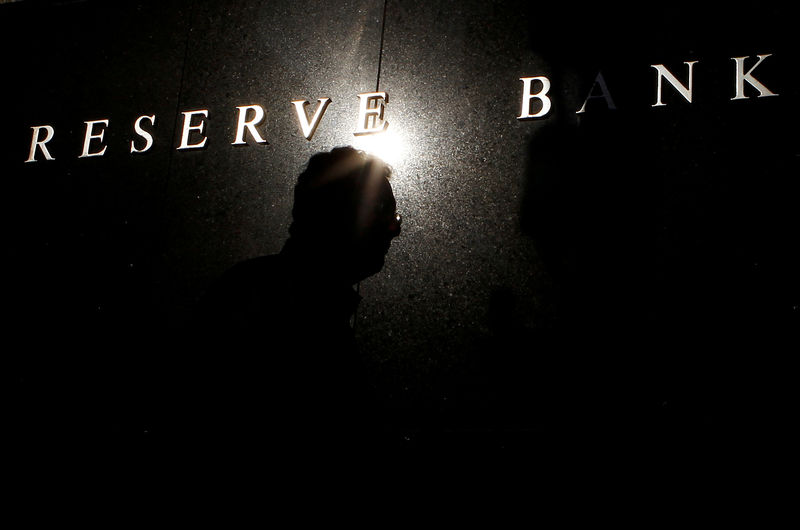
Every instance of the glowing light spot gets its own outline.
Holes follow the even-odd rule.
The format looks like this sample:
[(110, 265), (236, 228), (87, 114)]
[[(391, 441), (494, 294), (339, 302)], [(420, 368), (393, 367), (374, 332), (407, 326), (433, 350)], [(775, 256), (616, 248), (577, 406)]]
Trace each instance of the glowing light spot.
[(390, 127), (386, 131), (376, 134), (360, 136), (354, 138), (353, 146), (357, 149), (362, 150), (383, 160), (391, 166), (395, 167), (402, 163), (406, 154), (406, 144), (405, 139), (399, 131)]

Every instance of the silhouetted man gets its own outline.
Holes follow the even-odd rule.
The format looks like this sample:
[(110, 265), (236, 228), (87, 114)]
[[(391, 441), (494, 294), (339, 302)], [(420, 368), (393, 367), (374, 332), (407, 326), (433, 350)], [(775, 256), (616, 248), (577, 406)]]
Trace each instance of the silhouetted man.
[(381, 270), (392, 239), (400, 233), (400, 220), (389, 180), (391, 169), (381, 161), (347, 146), (312, 156), (295, 187), (290, 236), (279, 254), (252, 259), (234, 266), (213, 285), (200, 305), (197, 321), (206, 365), (198, 393), (203, 393), (207, 414), (203, 412), (206, 431), (216, 438), (312, 454), (365, 444), (377, 421), (365, 374), (358, 356), (350, 322), (360, 298), (352, 286)]

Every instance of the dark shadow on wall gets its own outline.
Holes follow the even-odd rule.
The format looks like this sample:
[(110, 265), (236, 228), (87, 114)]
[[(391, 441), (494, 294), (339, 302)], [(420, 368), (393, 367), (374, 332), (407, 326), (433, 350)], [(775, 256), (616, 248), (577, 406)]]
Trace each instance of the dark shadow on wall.
[[(556, 360), (548, 383), (566, 397), (551, 404), (554, 428), (617, 440), (644, 433), (648, 442), (677, 440), (691, 448), (723, 446), (727, 455), (755, 442), (762, 448), (781, 441), (789, 403), (782, 344), (796, 344), (798, 286), (797, 215), (791, 197), (797, 197), (797, 146), (782, 124), (789, 117), (794, 80), (787, 46), (773, 35), (782, 22), (779, 14), (769, 13), (757, 25), (759, 31), (727, 40), (706, 31), (710, 24), (720, 25), (719, 13), (704, 12), (683, 25), (657, 17), (648, 18), (646, 39), (627, 38), (630, 31), (601, 14), (586, 17), (594, 22), (578, 31), (592, 47), (577, 46), (554, 35), (547, 59), (553, 66), (553, 94), (561, 94), (571, 83), (580, 82), (577, 100), (561, 106), (532, 136), (528, 152), (526, 192), (522, 204), (523, 230), (532, 238), (559, 292), (559, 315), (551, 352)], [(775, 52), (773, 69), (763, 68), (763, 81), (785, 95), (731, 102), (735, 55)], [(664, 90), (667, 106), (655, 109), (655, 72), (649, 64), (666, 63), (676, 72), (690, 59), (699, 59), (692, 104)], [(610, 110), (604, 99), (591, 100), (584, 114), (573, 115), (589, 93), (598, 70), (602, 72), (618, 109)], [(625, 47), (628, 41), (642, 43), (634, 52)]]
[(172, 457), (183, 462), (202, 456), (214, 468), (223, 464), (263, 466), (281, 477), (309, 472), (318, 473), (327, 466), (348, 465), (352, 470), (361, 469), (383, 443), (383, 419), (357, 346), (350, 322), (361, 299), (353, 285), (381, 271), (392, 239), (400, 233), (401, 220), (389, 180), (392, 170), (381, 161), (347, 146), (314, 155), (296, 182), (289, 237), (280, 253), (246, 260), (229, 269), (211, 285), (195, 309), (193, 321), (186, 328), (182, 342), (185, 350), (162, 386), (164, 401), (162, 411), (156, 411), (158, 446), (154, 455), (162, 462)]
[[(35, 470), (111, 461), (122, 462), (148, 435), (147, 412), (159, 406), (154, 397), (154, 385), (165, 356), (164, 345), (167, 324), (160, 313), (158, 275), (163, 229), (163, 189), (170, 131), (166, 124), (176, 96), (180, 59), (173, 51), (183, 42), (184, 31), (155, 32), (159, 24), (172, 29), (184, 18), (180, 6), (162, 7), (146, 2), (123, 6), (99, 2), (20, 2), (2, 6), (2, 42), (5, 49), (18, 49), (3, 61), (7, 75), (0, 89), (8, 106), (0, 137), (4, 149), (0, 158), (5, 185), (1, 200), (4, 231), (2, 272), (7, 281), (1, 329), (11, 367), (5, 372), (10, 384), (7, 426), (15, 464), (33, 478)], [(154, 149), (141, 158), (129, 153), (132, 125), (141, 106), (166, 119), (153, 129), (156, 137)], [(108, 153), (98, 158), (80, 159), (86, 120), (111, 119), (103, 134)], [(54, 160), (47, 160), (40, 149), (28, 163), (33, 126), (45, 124), (54, 127), (54, 137), (47, 147)], [(153, 99), (152, 77), (158, 80), (158, 91)], [(114, 28), (114, 37), (109, 39), (108, 28)]]

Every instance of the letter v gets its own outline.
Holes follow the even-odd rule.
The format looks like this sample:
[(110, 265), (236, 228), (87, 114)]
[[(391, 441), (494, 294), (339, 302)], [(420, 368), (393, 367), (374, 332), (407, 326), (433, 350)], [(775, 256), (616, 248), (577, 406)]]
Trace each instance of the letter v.
[(331, 98), (319, 98), (317, 107), (312, 118), (310, 124), (309, 122), (305, 107), (309, 102), (304, 100), (291, 101), (295, 108), (302, 131), (307, 140), (311, 140), (327, 107), (331, 102)]

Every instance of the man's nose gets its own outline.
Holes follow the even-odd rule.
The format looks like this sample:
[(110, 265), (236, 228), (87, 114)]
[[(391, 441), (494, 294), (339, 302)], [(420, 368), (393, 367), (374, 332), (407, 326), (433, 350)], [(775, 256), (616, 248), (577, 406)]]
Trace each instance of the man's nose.
[(395, 213), (392, 219), (389, 224), (389, 232), (392, 238), (396, 237), (400, 234), (401, 230), (402, 221), (402, 217), (399, 213)]

